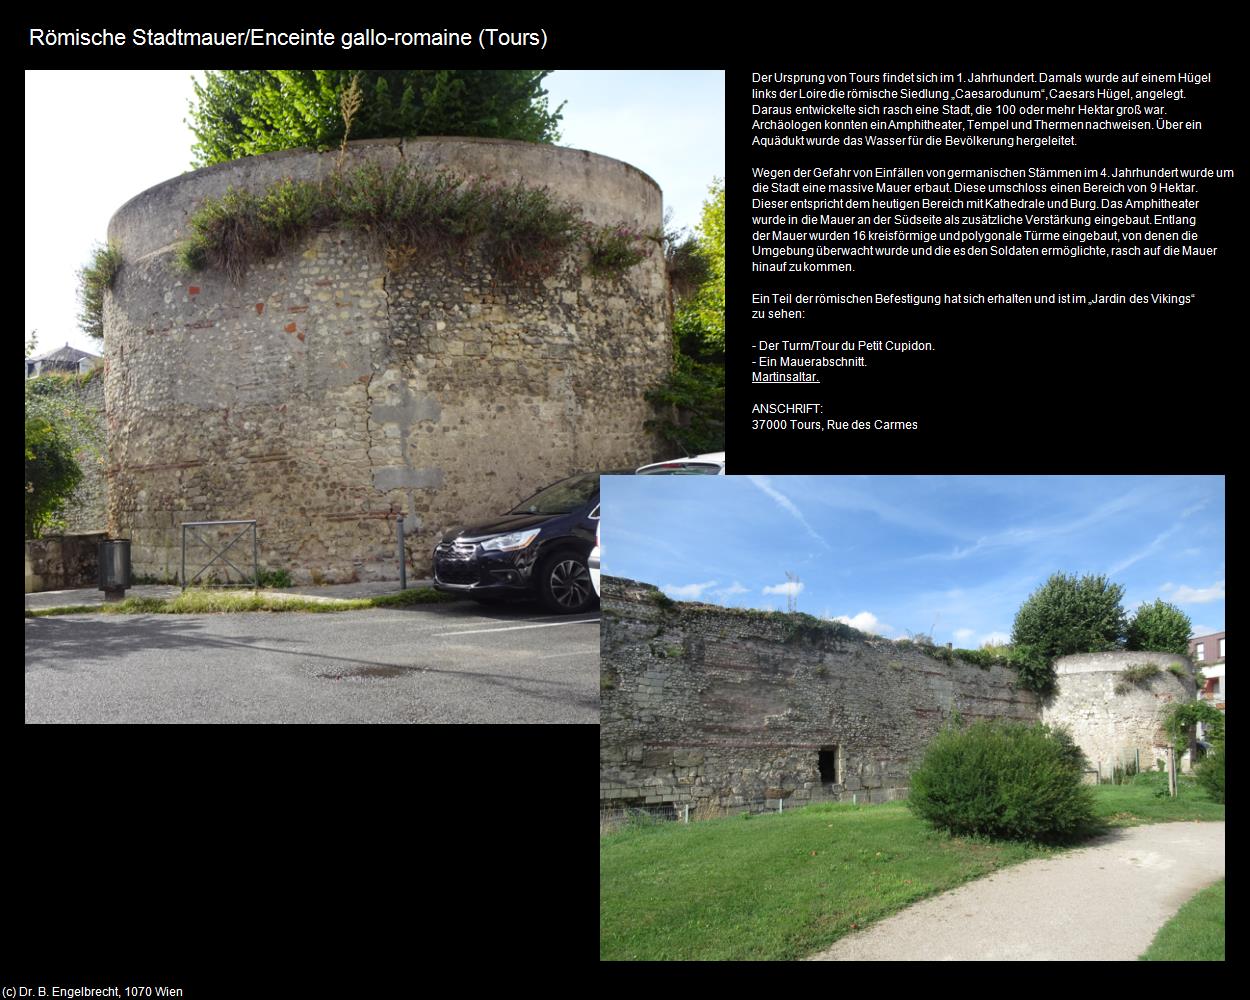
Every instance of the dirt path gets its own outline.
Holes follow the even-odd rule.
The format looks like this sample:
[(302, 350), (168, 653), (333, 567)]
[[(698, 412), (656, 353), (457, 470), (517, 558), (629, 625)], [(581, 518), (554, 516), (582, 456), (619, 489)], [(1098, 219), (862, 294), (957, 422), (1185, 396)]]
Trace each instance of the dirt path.
[(1225, 824), (1188, 822), (1148, 825), (1120, 830), (1099, 839), (1094, 845), (1051, 858), (1026, 862), (922, 902), (840, 941), (812, 960), (1133, 960), (1146, 950), (1158, 929), (1198, 890), (1224, 877)]

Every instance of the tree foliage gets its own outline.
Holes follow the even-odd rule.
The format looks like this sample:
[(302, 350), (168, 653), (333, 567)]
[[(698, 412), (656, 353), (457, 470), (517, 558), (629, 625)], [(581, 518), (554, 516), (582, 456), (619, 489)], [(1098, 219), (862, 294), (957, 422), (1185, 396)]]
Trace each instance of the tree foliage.
[(1070, 654), (1111, 650), (1124, 643), (1127, 624), (1121, 602), (1124, 587), (1109, 582), (1106, 577), (1089, 575), (1080, 578), (1057, 572), (1027, 599), (1018, 611), (1013, 625), (1012, 642), (1017, 647), (1024, 646), (1049, 659)]
[(646, 396), (656, 407), (658, 416), (647, 425), (679, 452), (691, 454), (724, 451), (725, 395), (725, 301), (724, 186), (718, 179), (709, 188), (709, 198), (705, 200), (697, 234), (683, 239), (669, 235), (667, 258), (676, 298), (673, 311), (674, 361), (669, 379)]
[(703, 353), (723, 361), (725, 346), (725, 193), (723, 183), (717, 180), (709, 188), (709, 197), (704, 203), (697, 235), (700, 252), (708, 266), (708, 276), (686, 307), (701, 328), (703, 342), (701, 346)]
[(1157, 598), (1152, 604), (1142, 604), (1127, 625), (1127, 649), (1187, 655), (1192, 627), (1191, 619), (1175, 606)]
[(551, 111), (542, 82), (548, 71), (522, 70), (425, 70), (383, 71), (320, 70), (228, 70), (207, 72), (204, 84), (195, 83), (196, 100), (190, 105), (190, 125), (198, 140), (193, 147), (194, 166), (206, 166), (242, 157), (301, 147), (328, 149), (340, 144), (345, 130), (342, 98), (357, 78), (360, 90), (359, 107), (351, 117), (351, 139), (428, 135), (478, 136), (550, 143), (557, 140), (562, 106)]
[(1163, 717), (1164, 728), (1172, 745), (1180, 752), (1184, 752), (1194, 735), (1196, 724), (1201, 723), (1207, 727), (1206, 731), (1213, 741), (1223, 739), (1225, 732), (1225, 716), (1218, 709), (1203, 701), (1172, 702), (1167, 708)]
[(83, 477), (80, 462), (99, 456), (103, 445), (100, 430), (79, 397), (78, 387), (84, 379), (95, 377), (93, 373), (85, 376), (49, 374), (25, 381), (25, 527), (27, 540), (37, 538), (50, 531), (63, 530), (65, 523), (64, 507)]
[(1196, 770), (1196, 776), (1200, 785), (1205, 788), (1212, 799), (1217, 802), (1225, 803), (1225, 741), (1222, 737), (1216, 741), (1204, 760), (1199, 765)]
[(64, 429), (45, 417), (28, 415), (25, 419), (25, 530), (27, 539), (40, 538), (45, 531), (64, 526), (63, 506), (82, 479), (82, 471), (75, 458), (73, 444)]

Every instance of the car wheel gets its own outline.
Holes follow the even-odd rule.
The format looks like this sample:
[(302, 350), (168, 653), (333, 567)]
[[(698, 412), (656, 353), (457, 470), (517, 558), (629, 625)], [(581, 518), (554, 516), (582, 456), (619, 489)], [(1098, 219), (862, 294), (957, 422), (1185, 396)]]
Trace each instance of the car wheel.
[(538, 588), (541, 601), (549, 610), (559, 613), (578, 613), (586, 610), (595, 604), (596, 599), (585, 557), (574, 552), (566, 551), (557, 553), (542, 563), (538, 580)]

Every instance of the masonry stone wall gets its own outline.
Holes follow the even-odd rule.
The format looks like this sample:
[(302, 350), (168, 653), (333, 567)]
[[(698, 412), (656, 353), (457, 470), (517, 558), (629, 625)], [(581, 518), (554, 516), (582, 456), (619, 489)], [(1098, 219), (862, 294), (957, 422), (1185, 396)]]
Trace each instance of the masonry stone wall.
[(106, 538), (105, 532), (47, 535), (40, 540), (28, 540), (25, 544), (25, 592), (29, 593), (96, 586), (99, 579), (98, 544)]
[[(617, 277), (592, 277), (576, 255), (537, 287), (506, 282), (471, 249), (463, 259), (390, 271), (357, 233), (323, 229), (291, 253), (253, 265), (237, 284), (221, 273), (182, 274), (172, 265), (176, 243), (186, 235), (186, 218), (205, 199), (235, 187), (258, 192), (281, 178), (316, 179), (333, 170), (338, 154), (294, 151), (244, 159), (185, 174), (138, 196), (119, 210), (108, 229), (124, 260), (105, 305), (110, 461), (109, 530), (132, 541), (134, 572), (165, 578), (177, 569), (182, 521), (257, 518), (261, 564), (289, 571), (297, 582), (396, 578), (393, 515), (404, 512), (410, 563), (417, 574), (428, 573), (431, 550), (446, 528), (504, 512), (537, 488), (576, 472), (634, 467), (656, 456), (643, 394), (666, 376), (671, 359), (668, 286), (660, 252)], [(656, 230), (662, 221), (660, 192), (652, 180), (630, 165), (578, 150), (496, 140), (424, 138), (357, 142), (348, 146), (347, 165), (416, 163), (505, 183), (523, 182), (577, 203), (588, 222)]]
[[(1163, 653), (1118, 651), (1075, 655), (1056, 659), (1057, 692), (1042, 705), (1042, 720), (1048, 724), (1066, 726), (1093, 766), (1104, 775), (1110, 775), (1114, 766), (1140, 760), (1142, 769), (1149, 770), (1163, 757), (1167, 742), (1160, 716), (1173, 701), (1194, 701), (1193, 663), (1185, 656)], [(1158, 672), (1135, 682), (1125, 677), (1126, 669), (1156, 666)], [(1182, 758), (1182, 769), (1188, 769), (1188, 754)]]
[[(779, 800), (794, 806), (820, 800), (886, 801), (906, 795), (909, 772), (944, 721), (956, 710), (964, 719), (1001, 718), (1036, 721), (1040, 711), (1036, 696), (1015, 686), (1015, 673), (1003, 667), (981, 668), (957, 659), (946, 662), (922, 651), (840, 626), (787, 615), (669, 602), (653, 586), (607, 577), (603, 582), (601, 634), (601, 805), (705, 805), (720, 810), (775, 808)], [(822, 749), (833, 773), (821, 774)]]

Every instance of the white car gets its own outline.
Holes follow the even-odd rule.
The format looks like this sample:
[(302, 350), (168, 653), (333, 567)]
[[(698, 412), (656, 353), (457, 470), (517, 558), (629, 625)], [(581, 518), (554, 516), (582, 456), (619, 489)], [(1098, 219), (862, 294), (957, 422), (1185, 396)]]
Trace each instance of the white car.
[(596, 595), (600, 595), (600, 528), (598, 522), (596, 525), (596, 542), (588, 557), (588, 568), (594, 590)]
[(705, 454), (645, 465), (637, 469), (635, 475), (725, 475), (725, 452)]

